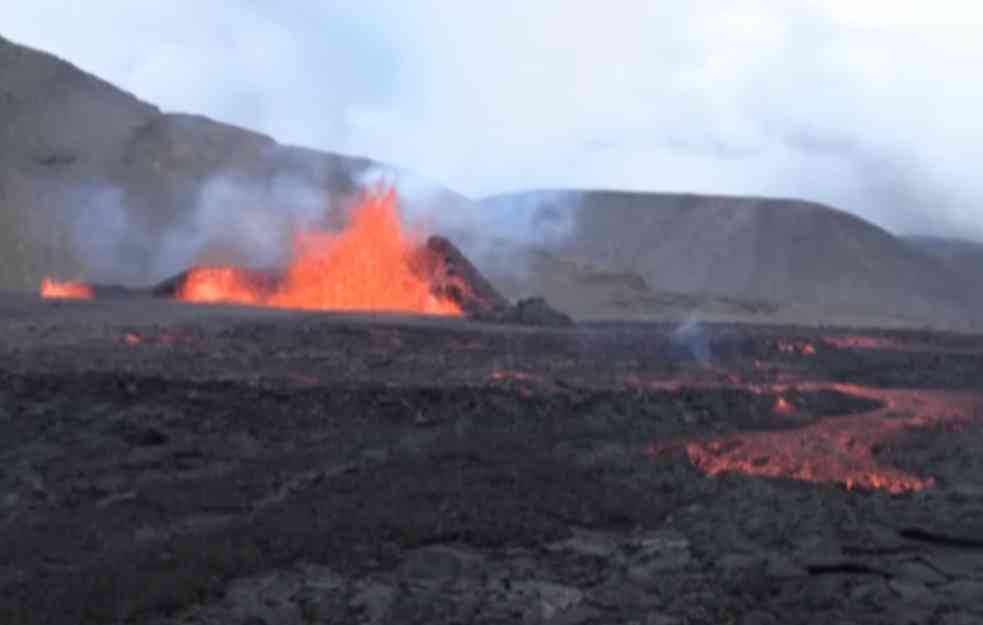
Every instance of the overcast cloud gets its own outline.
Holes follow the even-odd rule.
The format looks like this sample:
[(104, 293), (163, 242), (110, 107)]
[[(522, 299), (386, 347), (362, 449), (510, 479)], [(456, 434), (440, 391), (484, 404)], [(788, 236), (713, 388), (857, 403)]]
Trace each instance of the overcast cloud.
[(278, 3), (256, 0), (214, 2), (111, 0), (67, 3), (62, 0), (34, 0), (6, 6), (0, 31), (7, 38), (55, 53), (169, 111), (193, 112), (265, 132), (283, 142), (367, 156), (409, 168), (472, 196), (531, 187), (595, 187), (803, 197), (855, 212), (895, 231), (951, 234), (983, 240), (983, 121), (983, 79), (983, 5), (971, 0), (740, 2), (621, 0), (607, 4), (569, 0), (474, 2), (392, 0)]

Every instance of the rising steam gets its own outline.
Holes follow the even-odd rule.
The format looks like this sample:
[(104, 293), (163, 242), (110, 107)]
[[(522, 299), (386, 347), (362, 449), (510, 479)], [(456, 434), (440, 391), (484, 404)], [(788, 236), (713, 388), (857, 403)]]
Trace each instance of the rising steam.
[[(975, 169), (983, 142), (977, 113), (983, 83), (972, 79), (981, 54), (981, 9), (961, 0), (920, 3), (841, 2), (671, 3), (631, 2), (601, 11), (594, 4), (543, 0), (539, 2), (362, 4), (324, 3), (297, 13), (242, 0), (207, 9), (194, 5), (194, 26), (189, 26), (189, 9), (132, 9), (120, 3), (100, 4), (68, 19), (60, 1), (14, 2), (4, 14), (4, 36), (56, 53), (164, 108), (196, 112), (266, 133), (288, 143), (365, 155), (407, 167), (472, 196), (488, 195), (512, 188), (593, 187), (801, 197), (854, 212), (890, 229), (983, 238), (979, 199), (983, 194)], [(115, 36), (120, 28), (135, 35), (131, 40)]]
[(87, 278), (94, 281), (137, 285), (153, 283), (199, 263), (230, 264), (257, 267), (281, 266), (288, 259), (293, 232), (327, 221), (332, 212), (334, 195), (296, 178), (281, 175), (268, 182), (246, 178), (242, 175), (222, 173), (209, 178), (198, 190), (191, 206), (173, 208), (173, 215), (150, 217), (145, 207), (128, 200), (125, 190), (113, 185), (82, 186), (65, 195), (57, 210), (48, 210), (44, 216), (48, 223), (64, 221), (70, 224), (71, 240), (78, 252)]
[[(139, 286), (155, 283), (197, 265), (232, 265), (257, 268), (283, 267), (290, 261), (296, 233), (316, 229), (340, 229), (357, 195), (340, 193), (324, 184), (284, 172), (266, 180), (235, 171), (222, 171), (200, 182), (187, 205), (172, 206), (155, 212), (141, 203), (140, 194), (109, 182), (78, 184), (54, 195), (34, 217), (33, 237), (51, 247), (60, 245), (74, 249), (79, 261), (71, 277), (97, 282)], [(401, 217), (409, 230), (448, 235), (481, 270), (493, 275), (524, 276), (530, 267), (523, 246), (555, 242), (572, 234), (578, 195), (571, 192), (542, 192), (511, 196), (484, 206), (413, 174), (394, 168), (376, 166), (351, 171), (351, 189), (391, 187), (397, 191)], [(53, 240), (54, 224), (67, 226), (68, 241)]]

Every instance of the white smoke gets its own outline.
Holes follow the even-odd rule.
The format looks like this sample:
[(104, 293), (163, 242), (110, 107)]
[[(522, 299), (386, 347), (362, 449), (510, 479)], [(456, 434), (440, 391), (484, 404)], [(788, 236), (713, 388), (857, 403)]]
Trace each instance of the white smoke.
[(200, 189), (191, 220), (180, 228), (167, 232), (163, 238), (157, 269), (159, 273), (197, 262), (232, 262), (260, 267), (267, 267), (285, 263), (289, 254), (292, 235), (297, 229), (308, 228), (325, 219), (329, 196), (296, 178), (277, 177), (270, 186), (239, 176), (223, 174), (212, 178)]
[(207, 263), (265, 267), (282, 265), (290, 258), (295, 232), (324, 225), (331, 211), (333, 195), (300, 178), (282, 175), (265, 182), (230, 173), (220, 173), (201, 184), (190, 207), (173, 207), (173, 214), (163, 221), (146, 219), (146, 208), (134, 204), (121, 188), (108, 184), (76, 187), (53, 203), (43, 218), (49, 223), (68, 220), (71, 225), (71, 239), (85, 266), (86, 276), (89, 280), (144, 286), (180, 272), (196, 264)]
[(392, 167), (376, 166), (368, 169), (358, 178), (359, 185), (366, 188), (382, 186), (396, 188), (403, 217), (410, 230), (430, 234), (439, 234), (449, 237), (481, 271), (497, 277), (508, 276), (519, 280), (529, 273), (529, 259), (524, 252), (527, 246), (549, 246), (570, 236), (575, 228), (576, 209), (580, 202), (580, 194), (566, 191), (538, 191), (516, 195), (505, 195), (495, 201), (478, 204), (416, 174)]
[(54, 52), (168, 110), (196, 112), (270, 134), (283, 142), (368, 156), (406, 168), (473, 197), (519, 188), (596, 187), (642, 190), (790, 196), (824, 202), (861, 215), (895, 231), (918, 231), (983, 239), (983, 185), (975, 167), (983, 158), (983, 127), (977, 122), (983, 82), (974, 79), (983, 56), (983, 8), (967, 0), (941, 0), (931, 3), (762, 0), (740, 4), (700, 0), (678, 3), (626, 0), (613, 7), (556, 0), (479, 3), (417, 2), (315, 3), (298, 10), (240, 0), (209, 8), (186, 0), (150, 6), (110, 0), (72, 9), (54, 0), (14, 3), (4, 11), (4, 36)]
[(674, 330), (670, 336), (671, 342), (676, 346), (685, 350), (687, 354), (703, 365), (709, 364), (712, 358), (712, 354), (709, 337), (700, 319), (696, 316), (691, 316)]
[[(80, 187), (65, 202), (76, 207), (72, 214), (67, 207), (61, 207), (59, 211), (72, 217), (72, 238), (85, 264), (90, 277), (101, 278), (112, 277), (122, 282), (131, 282), (140, 277), (141, 271), (127, 256), (126, 248), (131, 246), (140, 249), (146, 248), (149, 243), (146, 233), (132, 225), (129, 213), (123, 203), (123, 195), (120, 189), (110, 186)], [(48, 215), (45, 221), (53, 221)]]

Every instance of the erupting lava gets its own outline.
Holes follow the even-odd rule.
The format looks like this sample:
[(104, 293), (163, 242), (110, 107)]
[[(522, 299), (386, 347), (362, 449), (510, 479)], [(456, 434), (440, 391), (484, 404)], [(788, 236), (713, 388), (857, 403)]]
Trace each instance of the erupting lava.
[(93, 289), (87, 284), (80, 282), (62, 282), (49, 278), (45, 278), (42, 283), (40, 294), (44, 299), (90, 299), (94, 297)]
[(284, 308), (356, 311), (384, 311), (447, 315), (460, 315), (462, 311), (456, 302), (435, 294), (429, 278), (415, 260), (420, 248), (418, 240), (404, 232), (399, 218), (395, 190), (367, 192), (353, 211), (349, 226), (342, 232), (315, 231), (301, 232), (295, 242), (294, 257), (283, 278), (270, 285), (258, 285), (245, 271), (232, 267), (208, 267), (192, 270), (178, 294), (179, 299), (195, 302), (223, 302)]
[(249, 279), (242, 270), (234, 267), (201, 267), (190, 271), (183, 285), (178, 294), (178, 299), (206, 303), (226, 302), (255, 305), (260, 303), (262, 291), (260, 287)]

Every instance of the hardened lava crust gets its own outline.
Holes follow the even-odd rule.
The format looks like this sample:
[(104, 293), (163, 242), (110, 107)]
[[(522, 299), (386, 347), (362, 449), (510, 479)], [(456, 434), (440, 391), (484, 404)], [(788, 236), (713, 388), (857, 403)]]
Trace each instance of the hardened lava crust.
[(455, 318), (336, 314), (196, 305), (151, 298), (54, 301), (8, 292), (0, 303), (0, 623), (302, 624), (309, 623), (815, 624), (983, 623), (983, 336), (922, 332), (722, 324), (588, 323), (559, 327), (529, 327)]

